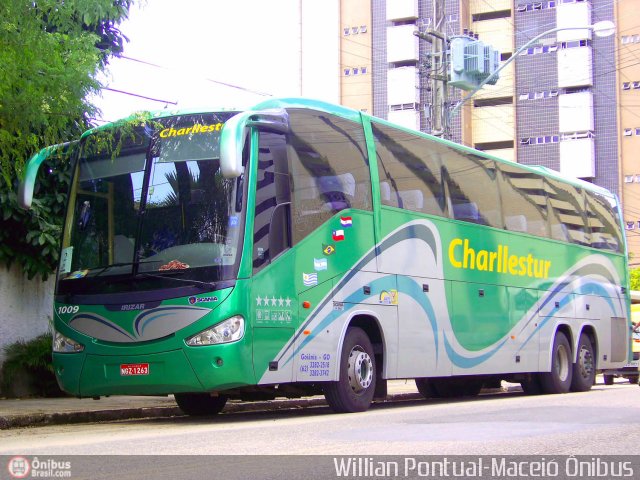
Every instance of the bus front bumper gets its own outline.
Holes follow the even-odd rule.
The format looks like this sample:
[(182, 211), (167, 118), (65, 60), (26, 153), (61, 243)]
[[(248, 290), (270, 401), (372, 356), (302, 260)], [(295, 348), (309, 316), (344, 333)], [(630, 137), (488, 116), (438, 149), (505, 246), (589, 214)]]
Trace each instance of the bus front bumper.
[(111, 395), (164, 395), (186, 392), (204, 392), (219, 391), (255, 383), (252, 363), (242, 359), (240, 352), (227, 349), (225, 356), (213, 351), (210, 346), (197, 348), (179, 349), (165, 352), (139, 355), (100, 355), (81, 353), (54, 353), (53, 357), (56, 376), (60, 387), (69, 394), (80, 397), (93, 397)]

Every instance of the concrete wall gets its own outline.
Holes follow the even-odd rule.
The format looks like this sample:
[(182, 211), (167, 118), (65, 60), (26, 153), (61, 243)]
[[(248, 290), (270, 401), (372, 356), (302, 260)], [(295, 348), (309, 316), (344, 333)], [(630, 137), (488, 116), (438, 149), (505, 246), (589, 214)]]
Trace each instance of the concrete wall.
[(4, 267), (0, 267), (0, 363), (5, 359), (4, 347), (20, 339), (29, 340), (42, 333), (46, 332), (49, 326), (49, 321), (52, 317), (53, 299), (55, 276), (51, 275), (45, 283), (39, 276), (30, 281), (15, 264), (9, 271)]

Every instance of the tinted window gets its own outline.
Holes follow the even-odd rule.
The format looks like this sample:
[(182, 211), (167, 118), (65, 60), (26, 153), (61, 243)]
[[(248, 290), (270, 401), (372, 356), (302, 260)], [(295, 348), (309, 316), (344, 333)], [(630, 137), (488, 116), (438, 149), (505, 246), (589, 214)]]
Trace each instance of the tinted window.
[(290, 199), (290, 179), (288, 173), (286, 140), (285, 135), (260, 132), (254, 225), (253, 266), (255, 271), (268, 263), (273, 258), (289, 246), (290, 225), (273, 221), (288, 212), (283, 211), (276, 215), (276, 206), (288, 203)]
[(371, 210), (371, 191), (370, 174), (362, 125), (335, 116), (317, 112), (301, 110), (290, 110), (291, 133), (288, 137), (287, 150), (292, 187), (293, 244), (297, 243), (339, 211), (348, 208)]
[(543, 178), (533, 173), (521, 170), (517, 165), (499, 164), (500, 176), (500, 189), (502, 208), (506, 230), (532, 234), (543, 237), (548, 236), (547, 215), (547, 203)]
[(586, 192), (588, 221), (591, 233), (590, 237), (591, 247), (618, 252), (622, 251), (622, 234), (617, 215), (617, 209), (614, 200), (592, 192)]
[(558, 181), (553, 179), (547, 178), (545, 181), (545, 188), (547, 196), (549, 209), (550, 237), (555, 239), (583, 245), (589, 245), (586, 224), (584, 198), (582, 191), (578, 188)]
[(445, 215), (445, 197), (441, 171), (441, 161), (438, 152), (434, 151), (435, 142), (424, 138), (386, 126), (373, 123), (372, 127), (375, 140), (380, 186), (381, 203), (385, 205), (421, 212), (443, 216)]
[(455, 219), (499, 228), (503, 228), (498, 191), (498, 184), (496, 180), (495, 162), (470, 154), (466, 154), (435, 143), (438, 154), (442, 160), (446, 174), (450, 203), (450, 216)]

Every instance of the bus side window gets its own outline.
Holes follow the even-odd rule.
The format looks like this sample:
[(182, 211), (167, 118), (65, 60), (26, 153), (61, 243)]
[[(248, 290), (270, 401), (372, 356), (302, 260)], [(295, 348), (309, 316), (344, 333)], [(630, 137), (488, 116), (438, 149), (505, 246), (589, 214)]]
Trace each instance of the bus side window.
[(349, 121), (336, 116), (323, 113), (292, 109), (289, 113), (292, 133), (287, 135), (287, 150), (292, 186), (292, 200), (291, 207), (293, 244), (296, 244), (337, 213), (345, 209), (353, 209), (372, 210), (370, 172), (362, 124)]
[(622, 234), (620, 226), (615, 214), (615, 201), (597, 193), (586, 191), (588, 221), (591, 233), (590, 242), (591, 246), (595, 248), (617, 252), (622, 251)]
[[(589, 245), (589, 237), (587, 229), (587, 220), (585, 214), (585, 199), (582, 190), (569, 184), (561, 182), (551, 178), (545, 178), (545, 184), (546, 194), (548, 199), (549, 215), (551, 227), (551, 231), (555, 239), (582, 245)], [(559, 229), (558, 225), (563, 225)]]
[(278, 255), (291, 246), (290, 195), (290, 183), (288, 171), (286, 142), (285, 135), (261, 132), (259, 138), (258, 171), (256, 189), (256, 199), (254, 225), (253, 270), (257, 271), (266, 265)]
[(413, 211), (441, 216), (445, 216), (445, 199), (444, 188), (442, 180), (440, 160), (433, 150), (435, 146), (431, 141), (413, 134), (391, 127), (373, 122), (372, 127), (376, 147), (381, 204)]
[(438, 146), (443, 150), (440, 154), (447, 174), (446, 176), (452, 208), (451, 217), (457, 220), (500, 228), (503, 228), (503, 224), (496, 178), (496, 167), (493, 161), (445, 147)]
[(544, 182), (542, 177), (532, 172), (523, 171), (519, 167), (505, 163), (498, 163), (498, 169), (500, 173), (498, 177), (501, 196), (501, 200), (505, 229), (509, 231), (532, 234), (541, 237), (548, 237), (547, 206), (547, 200), (544, 187)]

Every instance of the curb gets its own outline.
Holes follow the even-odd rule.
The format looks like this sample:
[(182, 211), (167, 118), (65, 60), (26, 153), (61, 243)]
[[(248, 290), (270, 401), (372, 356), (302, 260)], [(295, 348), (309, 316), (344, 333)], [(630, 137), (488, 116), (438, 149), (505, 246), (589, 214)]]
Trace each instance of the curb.
[[(0, 417), (0, 430), (30, 427), (114, 421), (125, 420), (158, 418), (187, 417), (176, 405), (169, 407), (151, 407), (129, 408), (89, 411), (82, 411), (59, 413), (30, 413)], [(266, 411), (274, 411), (312, 407), (327, 406), (326, 401), (321, 397), (300, 399), (285, 399), (253, 402), (235, 403), (228, 403), (221, 414)], [(379, 404), (404, 401), (419, 400), (424, 398), (418, 393), (401, 393), (389, 395), (383, 400), (376, 400), (374, 404)]]

